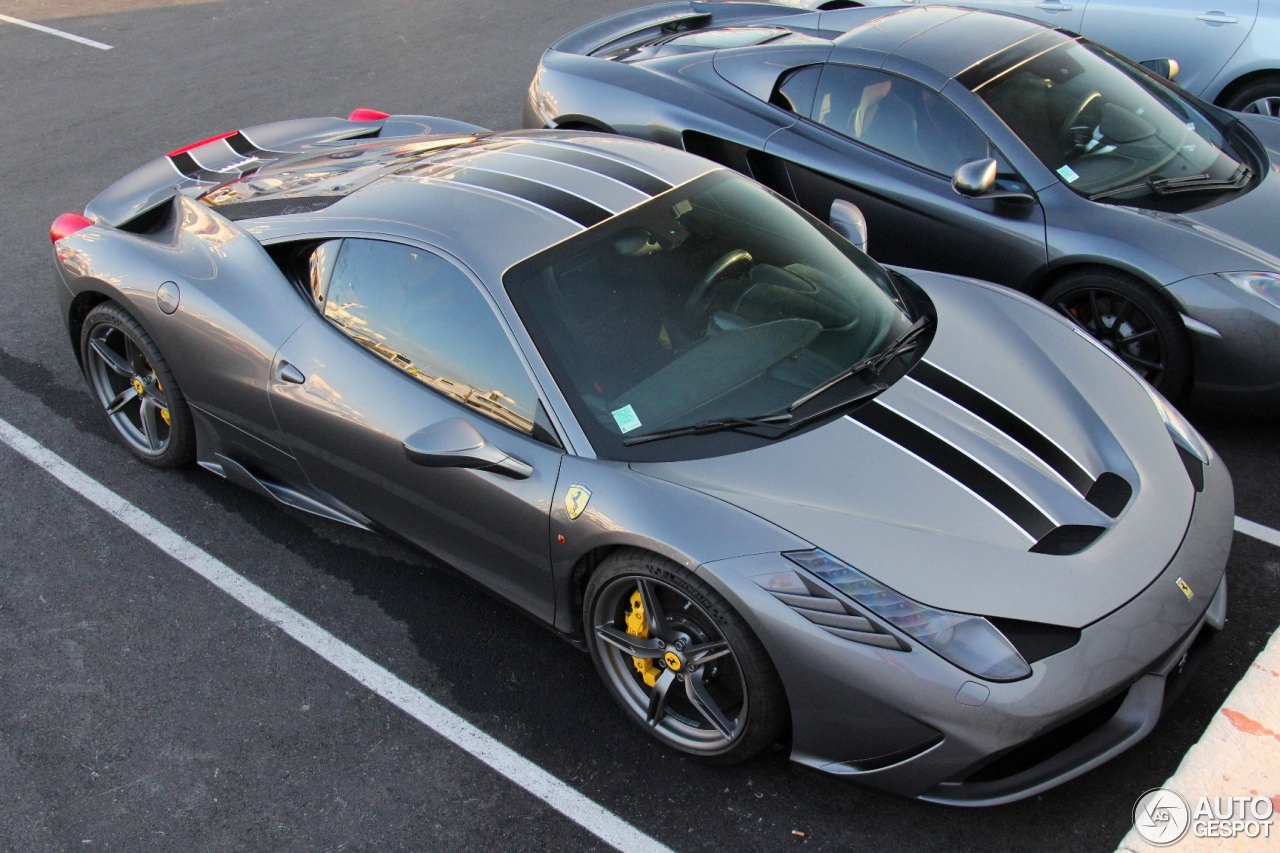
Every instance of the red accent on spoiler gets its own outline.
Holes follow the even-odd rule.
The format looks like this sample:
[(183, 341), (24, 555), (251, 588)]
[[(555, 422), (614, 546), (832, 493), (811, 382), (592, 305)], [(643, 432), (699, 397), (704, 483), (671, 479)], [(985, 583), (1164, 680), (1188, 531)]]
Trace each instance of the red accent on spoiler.
[(50, 227), (50, 241), (55, 243), (87, 227), (94, 225), (94, 221), (82, 215), (68, 212), (62, 214), (55, 218)]
[(232, 130), (185, 146), (170, 152), (167, 156), (172, 157), (182, 154), (209, 143), (228, 138), (238, 132), (237, 130)]
[(365, 122), (380, 121), (390, 117), (391, 114), (368, 108), (357, 108), (349, 116), (349, 121)]

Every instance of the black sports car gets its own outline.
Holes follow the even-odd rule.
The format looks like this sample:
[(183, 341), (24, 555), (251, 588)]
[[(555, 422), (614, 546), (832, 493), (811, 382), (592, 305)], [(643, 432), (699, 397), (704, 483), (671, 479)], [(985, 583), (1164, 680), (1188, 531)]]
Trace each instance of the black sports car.
[(864, 215), (870, 227), (869, 252), (879, 260), (989, 280), (1029, 292), (1075, 320), (1171, 398), (1220, 402), (1275, 413), (1280, 405), (1280, 123), (1265, 117), (1229, 113), (1193, 98), (1152, 73), (1086, 40), (1023, 18), (948, 7), (837, 8), (849, 2), (790, 3), (675, 2), (615, 15), (564, 36), (546, 52), (528, 93), (525, 125), (606, 130), (685, 148), (750, 175), (824, 219)]

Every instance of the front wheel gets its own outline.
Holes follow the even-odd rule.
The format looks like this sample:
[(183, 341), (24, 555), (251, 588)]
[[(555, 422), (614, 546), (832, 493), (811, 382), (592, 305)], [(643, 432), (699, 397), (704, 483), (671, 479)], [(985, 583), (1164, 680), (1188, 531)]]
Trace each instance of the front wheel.
[(629, 718), (667, 746), (711, 762), (727, 764), (747, 759), (775, 741), (786, 726), (787, 708), (781, 682), (762, 645), (739, 615), (715, 590), (687, 571), (654, 555), (629, 549), (612, 554), (593, 575), (584, 595), (583, 616), (587, 644), (598, 672)]
[(1104, 267), (1069, 274), (1049, 288), (1043, 296), (1044, 301), (1075, 322), (1154, 386), (1168, 399), (1175, 402), (1185, 391), (1191, 372), (1191, 348), (1187, 333), (1177, 311), (1161, 296), (1145, 284), (1122, 272)]

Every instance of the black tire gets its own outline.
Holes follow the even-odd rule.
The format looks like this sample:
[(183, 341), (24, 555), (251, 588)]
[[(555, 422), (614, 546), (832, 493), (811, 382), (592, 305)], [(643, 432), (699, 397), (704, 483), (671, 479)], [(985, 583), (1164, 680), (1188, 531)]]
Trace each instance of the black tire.
[(80, 345), (83, 368), (90, 386), (113, 427), (129, 449), (142, 461), (157, 468), (176, 468), (194, 460), (196, 446), (194, 425), (188, 405), (164, 358), (148, 334), (132, 316), (115, 302), (106, 301), (93, 308), (86, 317), (81, 328)]
[(1280, 117), (1280, 73), (1256, 79), (1232, 95), (1223, 105), (1226, 109)]
[(1070, 273), (1050, 287), (1042, 297), (1045, 302), (1081, 326), (1146, 379), (1171, 401), (1176, 402), (1186, 391), (1191, 376), (1192, 360), (1190, 340), (1179, 314), (1171, 304), (1148, 285), (1121, 271), (1103, 267), (1097, 267)]
[[(584, 594), (583, 623), (587, 644), (599, 675), (630, 719), (663, 744), (712, 764), (728, 764), (745, 760), (777, 741), (788, 725), (789, 712), (781, 681), (763, 646), (746, 623), (714, 589), (688, 571), (649, 552), (627, 548), (611, 554), (592, 575)], [(627, 616), (645, 624), (642, 637), (626, 633)], [(618, 642), (644, 646), (645, 659), (633, 658)], [(653, 667), (655, 683), (650, 686), (641, 670), (641, 660)], [(638, 596), (643, 606), (637, 611), (631, 601)], [(652, 724), (646, 719), (656, 708)], [(654, 700), (660, 689), (662, 701)]]

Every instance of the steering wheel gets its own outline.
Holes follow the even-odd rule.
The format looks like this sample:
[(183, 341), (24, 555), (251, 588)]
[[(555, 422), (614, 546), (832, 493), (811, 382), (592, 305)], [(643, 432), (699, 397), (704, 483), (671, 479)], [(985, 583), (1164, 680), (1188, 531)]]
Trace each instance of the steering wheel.
[(697, 284), (687, 300), (684, 310), (686, 317), (695, 316), (705, 308), (712, 291), (725, 279), (729, 277), (729, 273), (743, 264), (749, 264), (753, 261), (751, 254), (744, 250), (736, 249), (725, 254), (710, 267), (702, 280)]
[[(1101, 94), (1095, 91), (1086, 96), (1070, 113), (1059, 129), (1059, 141), (1064, 154), (1080, 153), (1092, 138), (1092, 132), (1097, 122), (1087, 122), (1083, 125), (1078, 124), (1082, 119), (1086, 112), (1093, 108), (1101, 108)], [(1082, 138), (1079, 133), (1080, 130), (1089, 130), (1089, 137)]]

